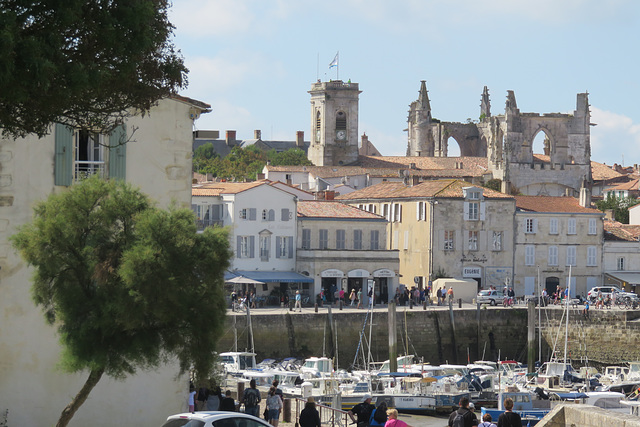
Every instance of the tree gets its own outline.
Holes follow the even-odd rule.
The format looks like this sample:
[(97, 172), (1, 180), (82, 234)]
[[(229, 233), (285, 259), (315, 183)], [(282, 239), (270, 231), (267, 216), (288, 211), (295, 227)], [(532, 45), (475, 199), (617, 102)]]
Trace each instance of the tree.
[(611, 210), (613, 211), (614, 219), (619, 222), (625, 224), (629, 224), (629, 208), (639, 203), (638, 199), (632, 198), (617, 197), (609, 193), (605, 199), (595, 202), (597, 208), (602, 211)]
[(306, 153), (299, 148), (292, 148), (282, 152), (277, 152), (273, 149), (267, 152), (267, 157), (270, 162), (272, 166), (294, 166), (296, 165), (313, 166), (313, 164), (307, 157)]
[(170, 0), (112, 0), (108, 1), (88, 0), (38, 0), (4, 0), (0, 9), (0, 101), (0, 125), (5, 136), (17, 137), (32, 133), (42, 136), (48, 133), (51, 124), (55, 122), (107, 134), (119, 124), (134, 110), (143, 114), (149, 111), (156, 101), (186, 86), (186, 68), (180, 55), (170, 41), (174, 26), (168, 21), (167, 12)]
[(194, 214), (187, 209), (162, 210), (152, 206), (148, 198), (138, 190), (118, 180), (106, 181), (91, 177), (59, 194), (54, 194), (36, 206), (33, 221), (21, 227), (11, 240), (28, 264), (34, 267), (32, 294), (35, 303), (42, 307), (47, 322), (56, 326), (62, 348), (61, 366), (68, 372), (89, 371), (89, 376), (81, 390), (63, 411), (56, 425), (65, 427), (104, 373), (119, 380), (141, 369), (153, 368), (171, 359), (177, 359), (182, 373), (193, 368), (199, 378), (206, 378), (213, 367), (215, 345), (221, 333), (225, 312), (223, 271), (229, 266), (230, 252), (226, 229), (210, 228), (197, 235)]

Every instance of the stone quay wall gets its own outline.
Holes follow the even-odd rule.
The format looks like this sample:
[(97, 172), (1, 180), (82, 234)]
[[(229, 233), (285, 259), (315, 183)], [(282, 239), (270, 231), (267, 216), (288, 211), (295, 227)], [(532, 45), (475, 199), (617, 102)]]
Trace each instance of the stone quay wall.
[[(527, 350), (527, 309), (523, 306), (515, 308), (490, 307), (453, 309), (453, 325), (449, 310), (442, 308), (412, 308), (398, 307), (396, 313), (397, 355), (412, 354), (430, 364), (461, 363), (482, 359), (488, 360), (511, 359), (526, 362)], [(373, 327), (370, 332), (371, 317), (365, 318), (366, 310), (332, 310), (331, 316), (324, 307), (317, 314), (311, 311), (300, 313), (281, 310), (252, 310), (251, 320), (257, 359), (272, 358), (325, 356), (334, 357), (337, 353), (338, 367), (351, 368), (357, 350), (356, 366), (362, 366), (370, 335), (372, 360), (383, 361), (389, 359), (388, 326), (388, 311), (378, 308), (373, 315)], [(640, 360), (640, 326), (640, 311), (606, 310), (590, 310), (588, 319), (583, 318), (581, 307), (569, 310), (568, 355), (574, 361), (586, 358), (590, 361), (605, 364), (617, 364), (624, 361)], [(542, 310), (543, 359), (548, 360), (555, 345), (557, 355), (563, 357), (566, 319), (558, 306)], [(246, 315), (228, 315), (226, 321), (226, 328), (218, 346), (218, 352), (232, 351), (234, 347), (234, 328), (236, 332), (239, 352), (249, 348), (249, 336)], [(358, 349), (361, 331), (365, 333)]]

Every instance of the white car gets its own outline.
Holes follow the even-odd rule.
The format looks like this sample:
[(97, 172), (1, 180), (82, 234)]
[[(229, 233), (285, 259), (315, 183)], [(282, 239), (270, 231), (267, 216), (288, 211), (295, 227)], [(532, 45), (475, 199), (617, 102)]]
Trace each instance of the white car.
[(494, 307), (497, 304), (503, 304), (504, 300), (504, 295), (502, 291), (492, 290), (481, 290), (477, 295), (476, 299), (477, 303), (482, 304), (489, 304)]
[(169, 416), (162, 427), (272, 427), (270, 424), (259, 418), (247, 414), (236, 412), (214, 411), (199, 411), (192, 413), (183, 413)]
[(599, 291), (605, 299), (609, 295), (612, 299), (615, 292), (617, 298), (623, 298), (628, 297), (633, 299), (637, 297), (637, 295), (633, 293), (629, 293), (622, 290), (616, 286), (610, 285), (605, 286), (600, 286), (592, 288), (588, 293), (588, 297), (593, 303), (597, 298)]

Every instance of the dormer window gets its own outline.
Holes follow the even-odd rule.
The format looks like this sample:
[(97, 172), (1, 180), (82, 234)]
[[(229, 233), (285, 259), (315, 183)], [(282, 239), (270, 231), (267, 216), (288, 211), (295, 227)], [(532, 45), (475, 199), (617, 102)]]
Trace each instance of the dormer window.
[(470, 200), (481, 200), (483, 195), (482, 189), (475, 187), (466, 187), (464, 188), (463, 189), (463, 195), (465, 199)]

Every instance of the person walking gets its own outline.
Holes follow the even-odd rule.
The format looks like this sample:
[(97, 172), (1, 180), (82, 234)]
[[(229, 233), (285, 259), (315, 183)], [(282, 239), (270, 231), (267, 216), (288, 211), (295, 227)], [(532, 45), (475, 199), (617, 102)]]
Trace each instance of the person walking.
[(496, 427), (496, 426), (492, 421), (492, 416), (488, 413), (487, 413), (482, 417), (483, 422), (478, 425), (478, 427)]
[(220, 387), (216, 386), (209, 394), (206, 401), (205, 406), (206, 411), (218, 411), (220, 407), (220, 404), (223, 398), (222, 396)]
[(301, 296), (299, 290), (296, 290), (295, 301), (295, 305), (294, 310), (295, 312), (298, 308), (300, 312), (302, 311), (301, 306)]
[(385, 401), (382, 401), (374, 411), (373, 411), (369, 420), (369, 427), (382, 427), (386, 425), (387, 419), (387, 405)]
[(478, 426), (478, 421), (476, 416), (473, 412), (469, 410), (469, 399), (466, 397), (462, 397), (459, 402), (459, 408), (451, 413), (448, 422), (448, 427), (471, 427)]
[(392, 408), (387, 410), (387, 414), (388, 420), (385, 425), (385, 427), (412, 427), (405, 422), (401, 420), (398, 419), (398, 412), (396, 409)]
[(439, 307), (441, 304), (442, 293), (442, 289), (443, 288), (439, 287), (436, 292), (437, 304)]
[(299, 423), (300, 427), (321, 427), (321, 422), (319, 414), (315, 404), (314, 398), (311, 396), (308, 398), (304, 408), (301, 412), (299, 416)]
[(363, 307), (362, 302), (362, 288), (359, 288), (357, 292), (357, 304), (356, 308), (359, 309), (360, 309)]
[(356, 295), (355, 289), (352, 289), (352, 290), (349, 297), (350, 301), (350, 306), (353, 307), (355, 305)]
[(195, 411), (195, 400), (196, 392), (195, 387), (191, 386), (190, 389), (188, 399), (188, 404), (189, 412), (194, 413)]
[(371, 414), (375, 409), (375, 406), (371, 403), (372, 399), (371, 394), (365, 394), (364, 401), (354, 406), (348, 413), (348, 414), (352, 421), (357, 424), (357, 427), (368, 427)]
[(255, 379), (251, 379), (249, 388), (245, 389), (240, 403), (244, 405), (245, 409), (245, 413), (258, 417), (259, 409), (259, 404), (261, 400), (260, 392), (257, 388)]
[(454, 293), (454, 292), (451, 286), (450, 286), (446, 293), (447, 297), (448, 296), (450, 306), (452, 303), (453, 305)]
[(277, 427), (279, 420), (279, 413), (283, 406), (282, 398), (276, 394), (276, 386), (271, 386), (269, 390), (267, 399), (266, 400), (266, 407), (268, 411), (268, 421), (272, 426)]
[(220, 411), (223, 411), (236, 412), (236, 405), (235, 401), (231, 396), (231, 391), (227, 390), (225, 394), (225, 397), (221, 400), (219, 408)]
[(522, 427), (522, 421), (520, 415), (512, 411), (514, 404), (512, 398), (505, 398), (503, 405), (505, 409), (505, 412), (499, 416), (498, 420), (497, 427)]

